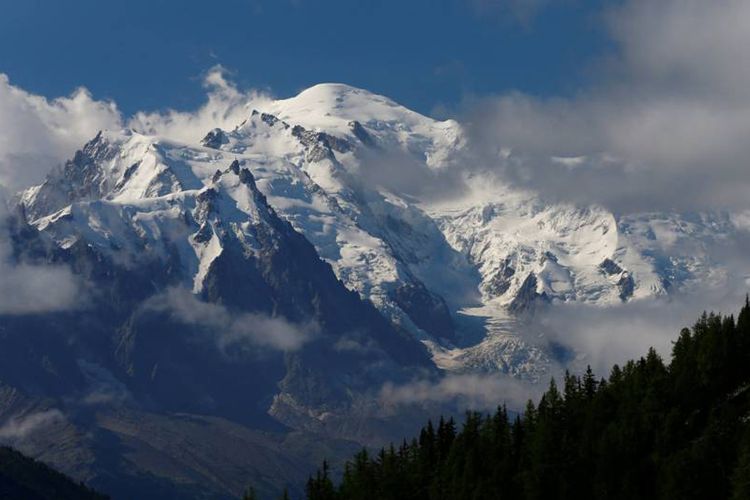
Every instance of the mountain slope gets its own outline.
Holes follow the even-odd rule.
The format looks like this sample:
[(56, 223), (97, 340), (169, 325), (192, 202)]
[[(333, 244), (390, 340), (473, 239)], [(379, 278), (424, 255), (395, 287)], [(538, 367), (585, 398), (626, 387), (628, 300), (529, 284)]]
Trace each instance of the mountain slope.
[[(283, 216), (313, 243), (342, 281), (427, 345), (441, 369), (501, 371), (535, 381), (554, 356), (545, 340), (519, 333), (529, 329), (523, 318), (549, 303), (573, 302), (606, 306), (683, 292), (697, 285), (720, 285), (732, 275), (721, 258), (722, 246), (748, 227), (731, 214), (613, 214), (602, 208), (551, 203), (465, 167), (472, 158), (463, 128), (454, 121), (438, 122), (415, 113), (384, 97), (335, 83), (314, 86), (293, 98), (272, 103), (232, 131), (214, 130), (203, 143), (221, 151), (289, 161), (333, 201), (343, 214), (322, 213), (298, 207), (299, 194), (278, 178), (279, 168), (268, 168), (268, 179), (258, 184)], [(451, 180), (447, 188), (428, 187), (444, 178)]]
[[(240, 434), (249, 449), (235, 452), (234, 465), (257, 455), (300, 472), (307, 464), (283, 450), (272, 454), (273, 439), (294, 433), (307, 443), (376, 444), (403, 434), (409, 421), (380, 400), (384, 385), (435, 380), (450, 373), (499, 373), (531, 381), (543, 380), (558, 360), (555, 346), (528, 322), (537, 310), (568, 301), (607, 306), (673, 293), (699, 282), (722, 281), (729, 272), (713, 249), (743, 227), (741, 219), (727, 214), (613, 214), (600, 207), (580, 207), (548, 202), (465, 168), (470, 146), (460, 123), (439, 122), (408, 110), (386, 98), (344, 85), (322, 84), (253, 112), (232, 130), (211, 129), (199, 143), (186, 144), (129, 130), (101, 132), (40, 185), (19, 194), (9, 225), (14, 263), (66, 265), (75, 273), (82, 291), (78, 310), (34, 315), (0, 316), (0, 377), (7, 397), (0, 399), (0, 418), (10, 422), (58, 410), (69, 448), (47, 458), (54, 464), (71, 462), (71, 472), (96, 484), (135, 485), (132, 494), (189, 490), (208, 495), (233, 495), (242, 490), (240, 468), (179, 458), (186, 448), (193, 454), (210, 435), (221, 441)], [(271, 490), (283, 477), (277, 466), (253, 466)], [(139, 418), (152, 423), (144, 434), (133, 431), (132, 421)], [(43, 454), (50, 440), (33, 443), (28, 449)]]
[[(498, 370), (535, 381), (555, 357), (544, 339), (518, 333), (528, 329), (523, 318), (549, 303), (574, 302), (606, 306), (679, 292), (696, 284), (721, 283), (731, 273), (715, 255), (717, 247), (743, 229), (742, 220), (727, 214), (613, 214), (600, 207), (582, 207), (546, 202), (533, 194), (513, 189), (493, 178), (463, 168), (462, 162), (472, 161), (463, 128), (454, 121), (438, 122), (411, 111), (386, 98), (340, 84), (320, 84), (289, 99), (272, 102), (232, 130), (212, 129), (198, 147), (128, 132), (103, 134), (65, 167), (70, 171), (22, 194), (21, 203), (30, 222), (65, 248), (84, 236), (118, 259), (132, 259), (144, 246), (161, 257), (177, 251), (184, 269), (181, 285), (203, 295), (206, 275), (221, 246), (207, 221), (190, 241), (170, 233), (182, 231), (179, 222), (155, 229), (152, 219), (167, 221), (166, 214), (195, 209), (194, 195), (214, 182), (225, 183), (227, 164), (237, 159), (251, 174), (255, 185), (280, 217), (308, 240), (347, 288), (373, 304), (387, 319), (429, 347), (435, 363), (445, 370)], [(415, 190), (415, 184), (429, 184), (448, 171), (456, 182), (456, 194), (439, 195), (429, 190)], [(241, 208), (236, 213), (221, 215), (236, 221), (251, 214), (252, 208)], [(165, 248), (164, 231), (178, 244)]]
[(0, 497), (7, 500), (102, 500), (108, 498), (107, 496), (97, 493), (81, 484), (77, 484), (68, 478), (43, 464), (35, 461), (8, 447), (0, 447)]

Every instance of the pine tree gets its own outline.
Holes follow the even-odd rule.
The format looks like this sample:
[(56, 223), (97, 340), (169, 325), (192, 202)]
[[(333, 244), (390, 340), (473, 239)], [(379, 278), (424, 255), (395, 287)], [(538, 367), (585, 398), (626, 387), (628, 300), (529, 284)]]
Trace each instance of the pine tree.
[(317, 472), (315, 478), (309, 478), (306, 487), (306, 495), (309, 500), (333, 500), (335, 497), (335, 491), (334, 486), (329, 476), (329, 467), (328, 462), (324, 460), (323, 463), (322, 469)]
[(253, 487), (248, 487), (242, 497), (242, 500), (258, 500), (257, 494), (256, 493)]
[(596, 393), (598, 384), (590, 365), (588, 365), (583, 379), (583, 389), (585, 397), (589, 400), (593, 399), (593, 398)]
[(745, 500), (750, 498), (750, 433), (746, 433), (741, 446), (737, 465), (732, 475), (732, 500)]
[(691, 329), (683, 329), (674, 344), (669, 365), (651, 348), (643, 357), (612, 368), (609, 378), (597, 381), (589, 365), (582, 377), (565, 373), (562, 393), (553, 379), (537, 405), (529, 401), (524, 412), (511, 418), (503, 406), (490, 416), (468, 411), (458, 432), (454, 419), (440, 419), (436, 430), (429, 420), (417, 437), (397, 448), (384, 448), (372, 458), (364, 449), (345, 466), (342, 484), (335, 489), (329, 478), (327, 463), (308, 483), (308, 498), (354, 500), (412, 498), (417, 500), (507, 498), (519, 499), (680, 498), (750, 498), (750, 361), (750, 297), (737, 317), (704, 313)]

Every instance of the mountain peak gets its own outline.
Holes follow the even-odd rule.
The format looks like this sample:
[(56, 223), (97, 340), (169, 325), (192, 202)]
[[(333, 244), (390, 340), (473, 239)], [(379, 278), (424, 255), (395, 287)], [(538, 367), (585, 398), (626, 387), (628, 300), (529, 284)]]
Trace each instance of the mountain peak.
[(377, 128), (391, 128), (396, 127), (409, 129), (430, 127), (437, 123), (435, 120), (410, 110), (388, 98), (366, 90), (339, 83), (323, 83), (311, 87), (290, 98), (272, 102), (266, 111), (291, 124), (299, 124), (306, 128), (344, 134), (349, 131), (349, 123), (355, 121)]
[(328, 94), (341, 95), (353, 93), (375, 95), (375, 94), (367, 90), (349, 85), (344, 83), (332, 82), (321, 82), (301, 91), (297, 96), (310, 95), (324, 95)]
[(298, 95), (286, 100), (299, 100), (308, 103), (313, 103), (328, 104), (333, 107), (339, 106), (344, 102), (351, 99), (380, 102), (387, 102), (393, 106), (399, 106), (395, 102), (388, 98), (374, 93), (368, 90), (341, 83), (320, 83), (301, 91)]

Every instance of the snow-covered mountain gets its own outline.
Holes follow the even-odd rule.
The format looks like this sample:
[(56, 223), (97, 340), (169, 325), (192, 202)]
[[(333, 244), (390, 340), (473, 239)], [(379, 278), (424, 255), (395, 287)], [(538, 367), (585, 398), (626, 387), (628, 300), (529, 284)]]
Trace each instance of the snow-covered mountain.
[[(425, 344), (439, 367), (449, 370), (499, 370), (522, 377), (536, 378), (549, 360), (543, 344), (533, 345), (518, 335), (518, 320), (541, 304), (572, 301), (606, 305), (665, 294), (698, 281), (719, 280), (727, 270), (711, 258), (710, 242), (734, 231), (736, 224), (728, 215), (649, 214), (617, 216), (602, 208), (546, 203), (531, 193), (516, 190), (483, 175), (458, 174), (468, 188), (459, 196), (420, 196), (399, 186), (452, 169), (461, 172), (467, 140), (461, 125), (454, 121), (436, 121), (406, 109), (387, 98), (341, 84), (321, 84), (255, 111), (233, 130), (211, 129), (200, 144), (182, 144), (130, 131), (103, 131), (63, 169), (19, 197), (29, 223), (65, 248), (83, 240), (123, 265), (136, 266), (141, 259), (179, 254), (181, 284), (198, 294), (205, 294), (207, 271), (223, 251), (223, 232), (233, 232), (251, 254), (258, 245), (247, 228), (262, 218), (247, 191), (247, 183), (263, 195), (276, 213), (313, 244), (319, 256), (328, 263), (345, 286), (374, 304), (384, 316)], [(208, 207), (215, 193), (221, 193), (215, 214)]]
[[(206, 415), (267, 430), (282, 424), (295, 431), (372, 443), (391, 435), (373, 429), (389, 425), (375, 400), (383, 384), (440, 378), (444, 373), (491, 372), (537, 382), (546, 375), (557, 354), (544, 335), (529, 331), (527, 320), (540, 308), (571, 302), (608, 306), (672, 293), (700, 283), (720, 282), (730, 273), (712, 249), (747, 223), (728, 214), (614, 214), (602, 208), (550, 203), (470, 167), (470, 139), (457, 121), (435, 121), (370, 92), (338, 84), (322, 84), (254, 111), (232, 130), (209, 129), (201, 142), (186, 144), (129, 130), (101, 132), (40, 185), (19, 193), (12, 227), (15, 259), (67, 264), (89, 286), (88, 304), (79, 311), (32, 317), (0, 317), (2, 402), (0, 414), (17, 411), (18, 401), (120, 401), (140, 416), (96, 412), (95, 424), (131, 444), (134, 418), (154, 422), (153, 432), (190, 426), (173, 415)], [(152, 474), (174, 475), (176, 455), (169, 442), (159, 453), (170, 465), (145, 471)], [(222, 420), (205, 423), (222, 440), (239, 432)], [(217, 472), (209, 466), (183, 465), (201, 478)], [(91, 437), (92, 455), (102, 443)], [(34, 339), (21, 332), (39, 332)]]

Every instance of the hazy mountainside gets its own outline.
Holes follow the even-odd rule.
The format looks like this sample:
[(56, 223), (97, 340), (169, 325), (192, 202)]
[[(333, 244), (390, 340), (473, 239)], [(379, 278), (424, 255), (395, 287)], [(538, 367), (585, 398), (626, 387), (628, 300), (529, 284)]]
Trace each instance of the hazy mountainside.
[[(383, 385), (438, 379), (446, 372), (499, 372), (534, 381), (546, 374), (555, 354), (543, 336), (523, 335), (523, 319), (545, 304), (573, 301), (605, 305), (649, 297), (723, 277), (728, 271), (710, 251), (715, 240), (731, 236), (742, 220), (726, 215), (645, 214), (620, 217), (599, 208), (551, 204), (461, 168), (467, 139), (461, 126), (453, 121), (437, 122), (363, 90), (326, 83), (252, 113), (232, 130), (211, 129), (199, 144), (186, 144), (130, 131), (102, 131), (40, 185), (19, 194), (9, 222), (13, 263), (68, 265), (79, 281), (81, 292), (77, 310), (54, 313), (0, 316), (0, 413), (25, 449), (110, 492), (169, 497), (237, 494), (248, 477), (261, 477), (257, 484), (271, 492), (285, 479), (302, 479), (319, 455), (333, 448), (347, 453), (354, 443), (380, 443), (404, 432), (403, 420), (378, 400)], [(211, 442), (232, 443), (230, 459), (209, 446)], [(451, 179), (464, 186), (448, 196)], [(50, 450), (62, 435), (67, 447)]]

